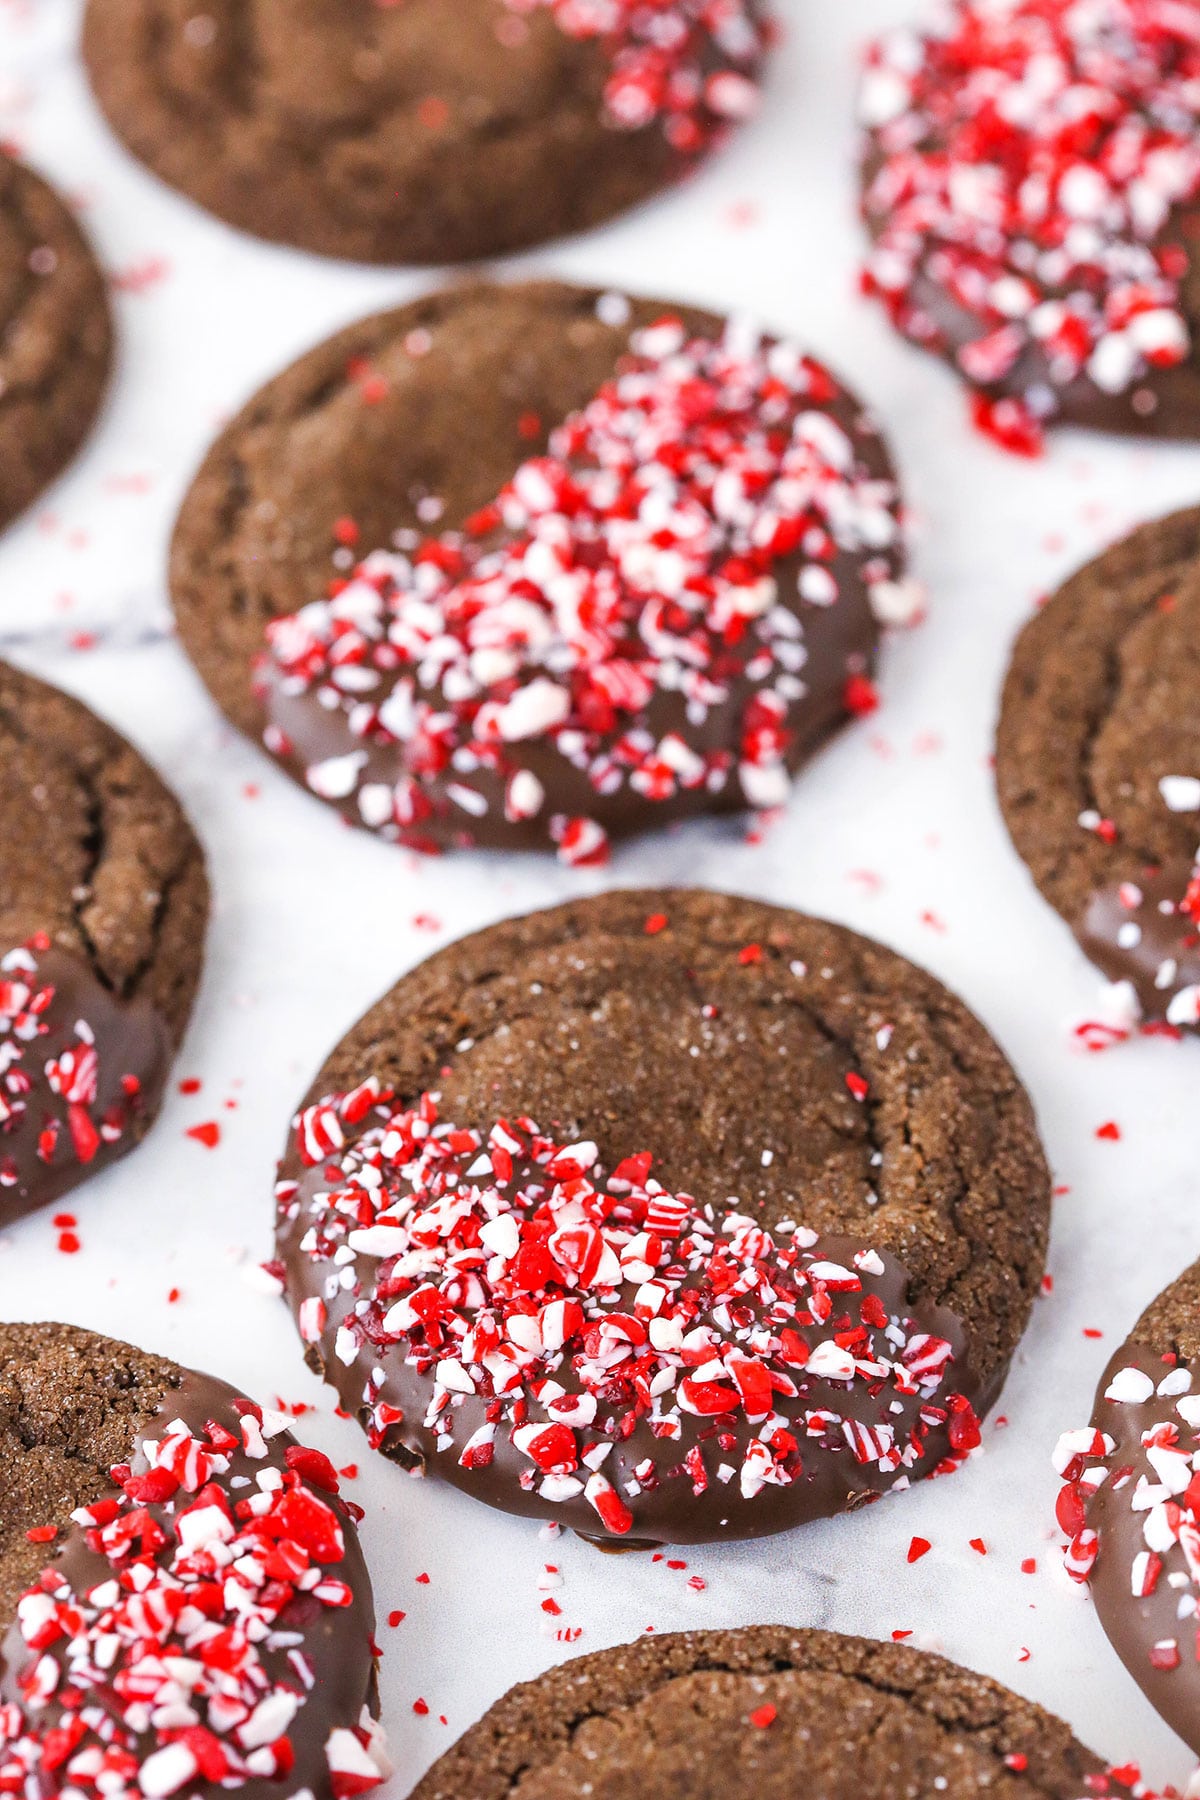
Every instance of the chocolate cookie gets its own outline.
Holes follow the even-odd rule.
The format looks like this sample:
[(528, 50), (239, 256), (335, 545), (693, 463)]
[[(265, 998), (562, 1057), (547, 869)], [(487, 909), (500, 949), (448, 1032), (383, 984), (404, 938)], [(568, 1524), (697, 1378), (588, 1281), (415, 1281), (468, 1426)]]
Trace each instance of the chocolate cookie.
[(338, 256), (378, 262), (447, 262), (496, 254), (596, 225), (679, 178), (737, 122), (753, 114), (767, 37), (758, 0), (614, 0), (600, 7), (559, 0), (337, 0), (211, 0), (201, 14), (175, 0), (89, 0), (83, 50), (97, 96), (118, 134), (160, 176), (227, 221), (259, 235)]
[(1044, 425), (1058, 420), (1169, 437), (1200, 436), (1200, 362), (1194, 337), (1200, 320), (1200, 278), (1193, 252), (1200, 215), (1200, 52), (1189, 7), (1174, 12), (1136, 0), (1105, 0), (1086, 6), (956, 0), (928, 30), (897, 29), (870, 48), (860, 99), (863, 213), (873, 241), (863, 277), (905, 336), (947, 359), (974, 390), (976, 421), (1011, 449), (1036, 452)]
[(14, 518), (57, 476), (82, 443), (97, 414), (112, 364), (112, 332), (105, 286), (89, 246), (63, 201), (38, 175), (0, 150), (0, 528)]
[(563, 1800), (586, 1793), (593, 1800), (634, 1800), (637, 1795), (687, 1795), (699, 1800), (792, 1800), (801, 1792), (829, 1800), (885, 1800), (937, 1794), (956, 1800), (985, 1794), (991, 1800), (1069, 1800), (1128, 1793), (1129, 1769), (1111, 1784), (1101, 1761), (1077, 1742), (1063, 1722), (997, 1684), (929, 1653), (822, 1632), (761, 1625), (744, 1630), (696, 1632), (649, 1638), (573, 1661), (509, 1692), (438, 1761), (416, 1788), (411, 1800)]
[(134, 1146), (157, 1115), (171, 1060), (186, 1027), (201, 966), (208, 893), (202, 851), (177, 801), (133, 747), (77, 701), (6, 664), (0, 663), (0, 1226), (57, 1197)]
[(835, 926), (751, 901), (681, 890), (617, 892), (494, 927), (444, 950), (404, 978), (332, 1052), (299, 1112), (279, 1175), (277, 1269), (308, 1354), (382, 1452), (513, 1513), (553, 1518), (604, 1541), (680, 1542), (760, 1536), (867, 1502), (922, 1475), (950, 1469), (980, 1444), (979, 1418), (995, 1401), (1042, 1273), (1049, 1180), (1026, 1093), (977, 1020), (933, 979), (885, 949)]
[(1117, 1653), (1153, 1705), (1195, 1753), (1200, 1751), (1200, 1269), (1198, 1262), (1152, 1303), (1100, 1378), (1091, 1428), (1063, 1435), (1054, 1462), (1064, 1482), (1058, 1501), (1058, 1520), (1071, 1539), (1066, 1554), (1067, 1569), (1077, 1580), (1089, 1582), (1099, 1615)]
[(377, 1785), (387, 1770), (374, 1710), (373, 1596), (349, 1504), (337, 1498), (338, 1476), (323, 1453), (297, 1445), (280, 1414), (269, 1414), (222, 1382), (69, 1325), (0, 1325), (0, 1438), (6, 1475), (0, 1500), (0, 1776), (5, 1792), (189, 1799), (241, 1790), (339, 1800)]
[(885, 447), (855, 398), (795, 347), (698, 312), (553, 284), (449, 289), (340, 333), (262, 389), (216, 443), (185, 502), (175, 536), (171, 580), (182, 639), (225, 712), (350, 822), (416, 847), (551, 845), (572, 863), (602, 859), (609, 837), (698, 812), (781, 803), (793, 771), (849, 714), (875, 705), (869, 674), (881, 623), (911, 617), (895, 480)]
[(1043, 893), (1070, 924), (1086, 952), (1120, 988), (1115, 997), (1123, 1024), (1142, 1018), (1194, 1029), (1200, 1016), (1200, 884), (1195, 873), (1200, 842), (1200, 508), (1145, 525), (1074, 575), (1020, 633), (1004, 689), (997, 744), (997, 779), (1001, 805), (1013, 840)]

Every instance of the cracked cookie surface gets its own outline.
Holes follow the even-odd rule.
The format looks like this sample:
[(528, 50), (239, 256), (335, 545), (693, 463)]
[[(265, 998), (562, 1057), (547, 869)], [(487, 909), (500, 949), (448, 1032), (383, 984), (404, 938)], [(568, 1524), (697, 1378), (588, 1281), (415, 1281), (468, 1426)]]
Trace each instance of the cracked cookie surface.
[(642, 1641), (575, 1660), (509, 1692), (436, 1763), (414, 1791), (413, 1800), (562, 1800), (585, 1791), (596, 1800), (632, 1800), (644, 1793), (686, 1793), (700, 1800), (788, 1800), (802, 1789), (832, 1800), (894, 1800), (939, 1792), (955, 1800), (985, 1794), (998, 1800), (1071, 1800), (1123, 1790), (1107, 1785), (1101, 1762), (1076, 1741), (1065, 1724), (992, 1681), (931, 1654), (822, 1632), (763, 1626), (735, 1631), (682, 1633)]
[(756, 6), (685, 0), (669, 9), (671, 29), (693, 36), (701, 101), (687, 100), (681, 120), (655, 98), (665, 84), (654, 50), (641, 54), (630, 90), (613, 105), (611, 45), (561, 25), (557, 0), (408, 0), (398, 8), (357, 0), (214, 0), (199, 15), (187, 0), (91, 0), (84, 26), (84, 53), (97, 95), (116, 131), (155, 172), (216, 214), (258, 235), (342, 257), (381, 262), (450, 262), (494, 254), (596, 225), (681, 176), (730, 120), (749, 109), (763, 44)]
[(108, 378), (112, 356), (112, 331), (104, 282), (86, 240), (60, 197), (32, 170), (0, 152), (0, 529), (30, 504), (76, 452), (95, 419)]
[(51, 1200), (140, 1141), (158, 1109), (169, 1065), (186, 1026), (200, 972), (209, 898), (202, 851), (176, 799), (133, 747), (76, 700), (9, 665), (0, 663), (0, 813), (5, 843), (0, 865), (0, 1222)]
[[(963, 1394), (981, 1414), (995, 1399), (1043, 1273), (1049, 1181), (1030, 1103), (1012, 1069), (979, 1023), (937, 981), (889, 951), (839, 927), (759, 903), (691, 890), (619, 892), (490, 928), (442, 951), (402, 979), (339, 1044), (311, 1086), (281, 1171), (280, 1267), (309, 1350), (380, 1448), (504, 1507), (585, 1522), (608, 1506), (619, 1531), (666, 1541), (770, 1531), (846, 1505), (967, 1446), (944, 1412)], [(581, 1145), (589, 1183), (616, 1171), (645, 1230), (707, 1206), (718, 1239), (725, 1230), (749, 1306), (779, 1245), (814, 1234), (814, 1254), (875, 1273), (880, 1297), (854, 1301), (865, 1324), (890, 1325), (892, 1354), (904, 1360), (906, 1314), (944, 1345), (923, 1454), (902, 1465), (856, 1427), (876, 1428), (841, 1386), (777, 1399), (787, 1425), (764, 1427), (740, 1344), (705, 1338), (722, 1370), (700, 1368), (701, 1392), (682, 1377), (678, 1416), (669, 1416), (670, 1356), (643, 1371), (658, 1396), (651, 1411), (598, 1379), (589, 1390), (576, 1481), (586, 1481), (588, 1433), (603, 1440), (605, 1408), (616, 1409), (619, 1448), (603, 1476), (650, 1458), (628, 1521), (600, 1487), (584, 1497), (555, 1485), (573, 1449), (561, 1435), (531, 1448), (553, 1485), (531, 1487), (522, 1431), (465, 1441), (500, 1415), (473, 1416), (488, 1383), (453, 1375), (457, 1391), (439, 1402), (425, 1339), (401, 1319), (404, 1279), (393, 1285), (387, 1229), (350, 1237), (361, 1263), (336, 1247), (339, 1184), (360, 1230), (363, 1132), (433, 1091), (436, 1121), (460, 1131), (463, 1162), (496, 1153), (495, 1123), (532, 1120), (555, 1146)], [(746, 1326), (753, 1353), (776, 1378), (778, 1396), (810, 1355), (765, 1311)], [(667, 1314), (690, 1285), (634, 1265), (620, 1312), (654, 1301)], [(432, 1188), (428, 1169), (413, 1172), (401, 1123), (381, 1164), (388, 1196)], [(711, 1437), (689, 1450), (696, 1415), (729, 1414), (722, 1468)], [(713, 1258), (686, 1242), (677, 1252), (702, 1287)], [(465, 1313), (506, 1311), (504, 1280), (490, 1269), (491, 1295)], [(523, 1291), (553, 1305), (557, 1279), (542, 1267)], [(822, 1446), (799, 1444), (800, 1475), (785, 1436), (797, 1424)], [(664, 1462), (684, 1458), (691, 1480), (667, 1478)], [(382, 1365), (388, 1381), (367, 1393), (363, 1376)], [(457, 1356), (453, 1305), (443, 1355)], [(574, 1426), (582, 1415), (573, 1400), (557, 1416)], [(381, 1294), (397, 1305), (386, 1324), (377, 1311)], [(560, 1298), (589, 1300), (569, 1279)], [(376, 1202), (371, 1214), (385, 1227), (394, 1215)], [(420, 1262), (437, 1287), (437, 1257)], [(676, 1340), (657, 1326), (651, 1345)], [(859, 1292), (854, 1275), (835, 1293)], [(441, 1453), (445, 1433), (461, 1454)]]
[(1200, 510), (1191, 508), (1143, 526), (1072, 576), (1025, 627), (1016, 644), (1004, 689), (997, 741), (997, 782), (1001, 805), (1012, 839), (1038, 886), (1111, 981), (1129, 984), (1129, 1023), (1140, 1016), (1193, 1028), (1200, 1013), (1200, 960), (1194, 899), (1190, 897), (1200, 837)]

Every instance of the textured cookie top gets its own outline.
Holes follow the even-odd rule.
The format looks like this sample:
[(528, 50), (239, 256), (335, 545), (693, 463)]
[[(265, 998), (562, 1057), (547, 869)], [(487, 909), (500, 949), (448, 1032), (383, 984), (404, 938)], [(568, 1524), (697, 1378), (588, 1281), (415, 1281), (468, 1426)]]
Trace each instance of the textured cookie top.
[(84, 50), (97, 93), (116, 129), (156, 172), (217, 213), (245, 229), (333, 254), (370, 260), (445, 262), (490, 254), (598, 223), (672, 180), (754, 107), (766, 35), (756, 0), (675, 0), (649, 7), (626, 0), (411, 0), (386, 8), (367, 0), (216, 0), (201, 17), (186, 17), (167, 0), (91, 0), (85, 23)]
[(6, 1488), (0, 1507), (0, 1625), (0, 1787), (107, 1797), (205, 1795), (263, 1785), (263, 1791), (343, 1797), (376, 1785), (386, 1768), (366, 1706), (373, 1690), (371, 1587), (331, 1464), (285, 1435), (284, 1423), (218, 1382), (69, 1326), (0, 1325), (0, 1441), (5, 1446)]
[(997, 741), (997, 780), (1001, 803), (1014, 843), (1043, 891), (1112, 980), (1130, 984), (1127, 1024), (1140, 1015), (1190, 1027), (1198, 1016), (1200, 968), (1191, 884), (1200, 833), (1200, 511), (1190, 509), (1144, 526), (1073, 576), (1021, 632), (1005, 685)]
[[(282, 1171), (279, 1256), (303, 1335), (379, 1445), (516, 1511), (598, 1512), (607, 1529), (682, 1540), (728, 1523), (747, 1536), (833, 1509), (970, 1450), (1026, 1318), (1044, 1253), (1047, 1178), (1027, 1100), (999, 1052), (968, 1013), (928, 976), (852, 933), (776, 909), (699, 892), (620, 893), (491, 929), (446, 950), (403, 980), (336, 1050), (315, 1082)], [(385, 1380), (364, 1393), (364, 1376), (382, 1367)], [(443, 1435), (457, 1454), (432, 1457)]]
[(200, 970), (208, 892), (201, 849), (176, 799), (131, 745), (78, 702), (8, 665), (0, 664), (0, 1151), (0, 1220), (50, 1198), (140, 1137), (156, 1112), (169, 1061), (187, 1023)]
[[(558, 288), (451, 293), (428, 325), (396, 315), (406, 357), (437, 366), (450, 384), (428, 392), (431, 412), (455, 418), (479, 376), (535, 401), (574, 342), (608, 352), (595, 388), (558, 418), (528, 407), (515, 422), (524, 446), (498, 480), (461, 509), (462, 474), (448, 495), (428, 485), (428, 457), (438, 457), (443, 422), (409, 412), (410, 456), (424, 471), (407, 502), (419, 522), (371, 539), (353, 513), (301, 519), (344, 545), (346, 562), (373, 548), (349, 578), (307, 585), (306, 603), (270, 619), (250, 655), (268, 749), (351, 822), (411, 844), (557, 845), (569, 862), (600, 861), (610, 836), (691, 812), (783, 801), (790, 771), (849, 713), (875, 704), (866, 673), (880, 624), (912, 613), (912, 591), (898, 579), (902, 556), (898, 495), (884, 446), (852, 395), (795, 347), (703, 315)], [(196, 552), (213, 537), (219, 501), (203, 471), (178, 527), (175, 586), (186, 635), (192, 613), (222, 607), (224, 596)], [(480, 360), (479, 340), (513, 346), (511, 368)], [(225, 435), (230, 451), (257, 435), (247, 415)], [(219, 446), (206, 467), (230, 489)], [(378, 455), (375, 437), (348, 448), (361, 459)]]
[(998, 1800), (1075, 1800), (1127, 1791), (1108, 1780), (1099, 1761), (1074, 1740), (1065, 1724), (989, 1680), (928, 1654), (820, 1632), (758, 1627), (740, 1631), (668, 1635), (579, 1659), (509, 1693), (418, 1783), (413, 1800), (562, 1800), (585, 1791), (599, 1800), (630, 1800), (648, 1792), (755, 1800), (792, 1800), (801, 1767), (805, 1786), (824, 1800), (896, 1800), (896, 1796), (996, 1796)]
[(26, 507), (72, 456), (93, 422), (108, 376), (112, 353), (110, 320), (103, 280), (84, 237), (59, 196), (33, 172), (0, 151), (0, 528)]
[(1146, 1309), (1127, 1342), (1114, 1354), (1098, 1385), (1091, 1426), (1063, 1434), (1055, 1452), (1055, 1467), (1064, 1484), (1057, 1503), (1058, 1522), (1070, 1539), (1065, 1554), (1066, 1569), (1077, 1580), (1090, 1584), (1102, 1622), (1120, 1656), (1150, 1700), (1195, 1752), (1200, 1751), (1200, 1266), (1196, 1263)]
[(1059, 418), (1194, 436), (1200, 414), (1200, 386), (1191, 367), (1194, 300), (1187, 222), (1200, 194), (1200, 47), (1192, 9), (1163, 0), (1023, 0), (999, 7), (982, 0), (954, 0), (927, 34), (899, 29), (871, 47), (861, 93), (865, 216), (874, 240), (864, 278), (908, 337), (947, 356), (978, 392), (977, 420), (1012, 448), (1035, 449), (1042, 423)]

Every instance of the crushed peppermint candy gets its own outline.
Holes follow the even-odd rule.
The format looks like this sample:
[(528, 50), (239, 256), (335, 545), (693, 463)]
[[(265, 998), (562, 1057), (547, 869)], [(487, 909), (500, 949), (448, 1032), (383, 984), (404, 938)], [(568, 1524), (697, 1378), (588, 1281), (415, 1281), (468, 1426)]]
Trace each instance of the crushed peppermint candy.
[(29, 1181), (29, 1163), (56, 1171), (70, 1165), (88, 1166), (106, 1146), (117, 1145), (128, 1131), (142, 1096), (142, 1079), (132, 1071), (121, 1074), (118, 1085), (119, 1097), (97, 1111), (101, 1048), (93, 1022), (64, 1010), (73, 1004), (44, 973), (49, 953), (61, 960), (46, 934), (40, 934), (0, 957), (0, 1208), (6, 1192)]
[[(263, 741), (357, 824), (420, 849), (488, 834), (555, 842), (567, 863), (603, 861), (610, 824), (662, 803), (693, 811), (723, 803), (769, 809), (787, 798), (793, 719), (824, 672), (810, 667), (804, 617), (868, 593), (880, 622), (914, 616), (919, 602), (900, 573), (904, 550), (895, 483), (864, 448), (879, 443), (831, 374), (796, 348), (731, 325), (719, 339), (693, 338), (669, 316), (633, 334), (616, 373), (463, 529), (371, 554), (331, 596), (271, 623), (254, 678), (269, 718)], [(842, 653), (833, 677), (836, 697), (866, 660)]]
[(1177, 214), (1200, 199), (1200, 13), (1178, 0), (952, 0), (927, 35), (897, 29), (870, 47), (858, 109), (866, 139), (864, 212), (875, 239), (864, 268), (864, 287), (884, 301), (897, 327), (914, 341), (952, 356), (961, 374), (980, 392), (977, 421), (1013, 449), (1037, 450), (1041, 425), (1059, 411), (1069, 388), (1129, 398), (1135, 417), (1150, 413), (1157, 402), (1146, 380), (1187, 360), (1193, 346), (1181, 294), (1190, 259)]
[(687, 158), (707, 150), (730, 125), (751, 118), (759, 108), (757, 70), (768, 45), (769, 33), (753, 0), (504, 0), (511, 13), (526, 14), (549, 10), (556, 24), (568, 37), (602, 41), (611, 66), (603, 96), (606, 122), (618, 130), (635, 131), (658, 123), (671, 148)]
[(374, 1448), (404, 1444), (436, 1471), (507, 1506), (504, 1483), (553, 1507), (574, 1503), (577, 1520), (591, 1508), (606, 1534), (636, 1533), (656, 1491), (719, 1496), (723, 1507), (800, 1483), (807, 1501), (833, 1465), (834, 1511), (853, 1493), (907, 1485), (910, 1473), (951, 1469), (980, 1445), (979, 1424), (968, 1400), (949, 1386), (955, 1348), (905, 1311), (903, 1271), (865, 1246), (853, 1252), (791, 1224), (778, 1240), (750, 1218), (665, 1191), (652, 1177), (650, 1153), (630, 1155), (604, 1177), (593, 1142), (559, 1144), (526, 1118), (497, 1122), (486, 1135), (441, 1119), (433, 1095), (404, 1110), (372, 1079), (349, 1095), (316, 1102), (297, 1117), (295, 1145), (304, 1176), (279, 1182), (280, 1238), (290, 1262), (301, 1337), (324, 1348), (327, 1372), (365, 1423)]
[[(0, 1794), (36, 1800), (59, 1793), (77, 1800), (163, 1800), (172, 1795), (271, 1780), (282, 1794), (297, 1758), (292, 1729), (320, 1675), (306, 1646), (306, 1630), (325, 1610), (351, 1607), (355, 1597), (339, 1571), (347, 1553), (343, 1521), (329, 1497), (337, 1492), (337, 1474), (322, 1453), (293, 1445), (269, 1462), (268, 1440), (287, 1424), (246, 1401), (232, 1401), (228, 1424), (212, 1420), (199, 1432), (180, 1419), (163, 1424), (160, 1437), (140, 1439), (135, 1463), (112, 1468), (112, 1488), (76, 1511), (64, 1553), (21, 1598), (6, 1653), (29, 1652), (24, 1666), (10, 1666), (0, 1710)], [(323, 1748), (334, 1800), (347, 1800), (379, 1784), (389, 1771), (379, 1729), (365, 1712), (362, 1720), (332, 1729)]]
[[(1122, 1608), (1132, 1601), (1153, 1601), (1155, 1609), (1140, 1648), (1152, 1670), (1165, 1673), (1200, 1662), (1200, 1398), (1189, 1366), (1146, 1353), (1139, 1363), (1118, 1361), (1104, 1387), (1102, 1424), (1064, 1433), (1052, 1458), (1062, 1484), (1056, 1503), (1056, 1519), (1069, 1540), (1064, 1552), (1065, 1569), (1076, 1582), (1091, 1582), (1102, 1608)], [(1153, 1408), (1130, 1421), (1129, 1408)]]

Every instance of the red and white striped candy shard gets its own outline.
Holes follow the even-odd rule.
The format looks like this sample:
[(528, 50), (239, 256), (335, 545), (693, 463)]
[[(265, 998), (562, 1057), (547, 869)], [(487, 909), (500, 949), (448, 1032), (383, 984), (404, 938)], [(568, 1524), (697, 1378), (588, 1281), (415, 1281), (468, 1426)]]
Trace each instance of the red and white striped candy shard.
[[(253, 1479), (230, 1476), (232, 1453), (255, 1462), (268, 1458), (267, 1440), (286, 1424), (241, 1401), (226, 1424), (212, 1420), (200, 1436), (179, 1420), (164, 1425), (160, 1438), (143, 1441), (136, 1465), (113, 1468), (111, 1489), (71, 1516), (88, 1549), (111, 1570), (77, 1592), (61, 1563), (51, 1563), (18, 1604), (16, 1631), (29, 1659), (12, 1673), (19, 1697), (0, 1705), (0, 1794), (36, 1800), (58, 1793), (75, 1800), (156, 1800), (209, 1787), (235, 1790), (251, 1782), (272, 1781), (285, 1796), (295, 1757), (291, 1731), (319, 1674), (306, 1647), (300, 1609), (347, 1608), (355, 1597), (339, 1573), (346, 1547), (341, 1520), (327, 1498), (338, 1489), (336, 1473), (321, 1452), (292, 1446), (284, 1467), (264, 1466)], [(379, 1784), (388, 1771), (381, 1736), (366, 1716), (358, 1725), (332, 1730), (325, 1748), (334, 1800), (346, 1800)]]
[[(125, 1104), (112, 1105), (98, 1118), (95, 1111), (100, 1065), (93, 1029), (85, 1018), (71, 1021), (68, 1044), (52, 1057), (39, 1050), (44, 1038), (63, 1027), (54, 985), (40, 978), (38, 958), (51, 948), (49, 938), (42, 935), (0, 957), (0, 1192), (18, 1184), (17, 1160), (5, 1146), (20, 1132), (37, 1133), (37, 1160), (51, 1167), (70, 1159), (84, 1166), (92, 1161), (103, 1146), (118, 1143), (130, 1127), (130, 1107)], [(129, 1100), (136, 1099), (139, 1083), (130, 1075), (123, 1079)], [(51, 1095), (63, 1104), (52, 1111), (47, 1103)]]
[[(1130, 395), (1135, 414), (1154, 404), (1138, 383), (1189, 358), (1192, 336), (1181, 298), (1191, 254), (1173, 227), (1177, 212), (1200, 199), (1200, 13), (1176, 0), (1011, 0), (955, 0), (925, 36), (904, 28), (886, 35), (869, 50), (861, 91), (860, 122), (867, 135), (865, 212), (877, 235), (865, 265), (864, 285), (883, 300), (899, 328), (916, 341), (954, 354), (963, 377), (986, 394), (1021, 392), (997, 403), (996, 434), (1029, 439), (1059, 409), (1062, 390), (1082, 382), (1106, 396)], [(968, 340), (954, 349), (938, 305), (967, 325)]]
[[(827, 371), (793, 346), (730, 327), (719, 340), (693, 338), (670, 317), (631, 335), (629, 352), (593, 400), (554, 431), (547, 454), (522, 463), (505, 489), (461, 530), (370, 555), (335, 593), (271, 624), (256, 680), (286, 701), (313, 695), (348, 747), (303, 770), (311, 791), (350, 806), (359, 823), (392, 839), (429, 847), (428, 821), (441, 806), (470, 841), (499, 790), (508, 822), (535, 822), (567, 863), (602, 861), (606, 834), (595, 818), (556, 814), (553, 793), (523, 761), (531, 744), (546, 745), (607, 804), (625, 793), (652, 806), (694, 791), (765, 809), (786, 799), (790, 712), (807, 694), (801, 603), (836, 605), (838, 557), (852, 558), (882, 623), (893, 623), (911, 585), (896, 578), (903, 539), (895, 484), (866, 468), (850, 431), (833, 413), (847, 398)], [(687, 740), (738, 691), (737, 710), (715, 744), (699, 750)], [(650, 727), (647, 713), (656, 700), (681, 712), (678, 725)], [(369, 766), (377, 752), (393, 753), (399, 778), (380, 779)], [(268, 749), (289, 753), (289, 735), (273, 722), (264, 734)], [(801, 565), (781, 592), (780, 559)]]
[[(967, 1400), (950, 1390), (953, 1346), (885, 1306), (878, 1287), (886, 1265), (866, 1247), (847, 1266), (824, 1257), (816, 1233), (788, 1226), (772, 1234), (747, 1217), (664, 1192), (651, 1176), (648, 1152), (626, 1158), (605, 1178), (593, 1142), (559, 1144), (526, 1118), (497, 1122), (485, 1136), (440, 1118), (435, 1098), (425, 1095), (414, 1109), (392, 1108), (390, 1092), (376, 1086), (378, 1106), (349, 1139), (336, 1095), (307, 1108), (294, 1122), (297, 1154), (323, 1183), (306, 1201), (295, 1179), (278, 1185), (279, 1216), (323, 1286), (299, 1305), (305, 1337), (324, 1340), (328, 1364), (369, 1370), (360, 1400), (376, 1448), (404, 1418), (387, 1389), (387, 1359), (397, 1357), (422, 1380), (423, 1431), (464, 1470), (490, 1469), (502, 1434), (520, 1455), (518, 1485), (554, 1506), (583, 1497), (608, 1533), (627, 1534), (636, 1524), (638, 1494), (678, 1467), (698, 1495), (714, 1482), (730, 1483), (745, 1501), (801, 1480), (807, 1458), (830, 1452), (904, 1481), (926, 1455), (930, 1431), (944, 1432), (952, 1465), (979, 1446), (979, 1425)], [(609, 1458), (643, 1421), (659, 1449), (626, 1480)]]
[(1058, 1522), (1070, 1540), (1063, 1555), (1067, 1571), (1075, 1580), (1087, 1582), (1099, 1558), (1117, 1554), (1108, 1538), (1086, 1526), (1089, 1502), (1102, 1489), (1119, 1498), (1141, 1522), (1127, 1572), (1130, 1601), (1149, 1597), (1165, 1582), (1176, 1592), (1175, 1614), (1181, 1633), (1146, 1647), (1153, 1667), (1165, 1671), (1200, 1659), (1200, 1401), (1189, 1367), (1180, 1364), (1155, 1377), (1133, 1364), (1115, 1370), (1103, 1399), (1115, 1407), (1145, 1405), (1158, 1398), (1163, 1416), (1140, 1433), (1138, 1449), (1131, 1461), (1128, 1445), (1091, 1426), (1061, 1436), (1052, 1460), (1063, 1484), (1056, 1506)]
[[(757, 111), (759, 96), (756, 73), (769, 41), (767, 31), (750, 0), (504, 0), (511, 12), (525, 14), (548, 10), (559, 28), (571, 38), (602, 41), (611, 67), (604, 89), (605, 118), (617, 130), (636, 130), (658, 124), (672, 148), (686, 158), (702, 153), (732, 124), (746, 120)], [(714, 61), (731, 66), (713, 71)]]

